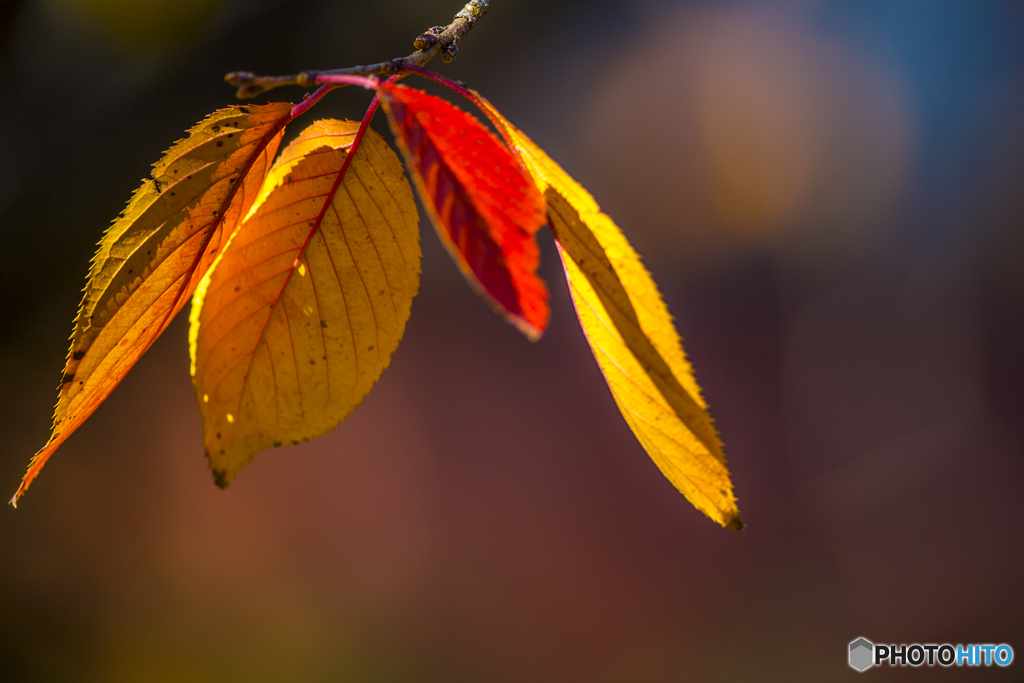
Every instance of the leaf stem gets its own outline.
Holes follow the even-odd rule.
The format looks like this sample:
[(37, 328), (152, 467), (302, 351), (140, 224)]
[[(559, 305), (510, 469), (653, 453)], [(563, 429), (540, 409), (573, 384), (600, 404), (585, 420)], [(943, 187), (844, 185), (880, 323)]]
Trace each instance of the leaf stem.
[[(357, 151), (374, 115), (379, 107), (380, 103), (379, 95), (376, 92), (365, 114), (355, 135), (347, 156), (339, 172), (334, 190), (343, 180), (344, 176), (348, 169), (354, 156)], [(401, 74), (387, 78), (386, 84), (391, 84), (402, 78)], [(375, 90), (379, 83), (374, 79), (365, 79), (372, 82)]]
[(369, 65), (322, 71), (306, 71), (295, 75), (279, 76), (261, 76), (245, 71), (231, 72), (224, 77), (226, 81), (237, 88), (236, 96), (240, 99), (250, 99), (279, 86), (296, 85), (309, 88), (318, 83), (326, 83), (323, 76), (368, 76), (399, 73), (407, 66), (421, 67), (438, 54), (442, 52), (442, 60), (447, 63), (454, 59), (458, 51), (459, 42), (488, 10), (490, 0), (471, 0), (456, 14), (449, 26), (432, 28), (418, 36), (414, 42), (417, 51), (405, 57)]
[(337, 86), (325, 84), (312, 93), (307, 95), (302, 102), (294, 106), (290, 113), (289, 121), (293, 120), (310, 109), (329, 92)]
[(405, 65), (402, 70), (408, 73), (414, 73), (420, 76), (438, 83), (457, 93), (474, 104), (478, 104), (478, 98), (476, 94), (468, 89), (460, 83), (451, 80), (434, 72), (418, 66), (412, 65)]

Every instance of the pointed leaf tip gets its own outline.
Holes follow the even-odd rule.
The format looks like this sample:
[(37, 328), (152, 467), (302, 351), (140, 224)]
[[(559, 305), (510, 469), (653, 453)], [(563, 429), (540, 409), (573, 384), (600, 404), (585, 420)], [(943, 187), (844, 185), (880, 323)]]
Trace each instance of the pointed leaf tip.
[(224, 241), (250, 207), (279, 144), (293, 106), (287, 102), (258, 106), (232, 107), (216, 111), (190, 130), (188, 137), (169, 149), (131, 199), (128, 206), (107, 230), (94, 257), (75, 327), (61, 384), (50, 439), (34, 456), (12, 502), (16, 504), (56, 449), (97, 409), (187, 302)]
[(659, 469), (696, 508), (721, 525), (737, 531), (743, 528), (722, 446), (671, 318), (654, 281), (621, 231), (600, 209), (592, 196), (481, 96), (469, 93), (518, 155), (547, 199), (548, 216), (580, 323), (624, 419)]
[(532, 340), (539, 338), (549, 323), (548, 290), (536, 273), (539, 262), (539, 248), (534, 234), (545, 223), (544, 198), (507, 147), (491, 134), (477, 119), (449, 103), (421, 91), (397, 85), (383, 85), (380, 90), (381, 101), (422, 200), (439, 236), (469, 282), (511, 323)]

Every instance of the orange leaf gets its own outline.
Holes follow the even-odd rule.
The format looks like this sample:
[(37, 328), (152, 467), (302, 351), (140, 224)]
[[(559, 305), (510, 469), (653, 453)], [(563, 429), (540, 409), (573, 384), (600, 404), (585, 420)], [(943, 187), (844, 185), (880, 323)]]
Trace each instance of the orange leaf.
[(368, 129), (351, 159), (348, 154), (359, 124), (326, 119), (309, 127), (284, 151), (269, 174), (257, 202), (197, 290), (191, 314), (190, 345), (194, 383), (204, 423), (204, 446), (217, 484), (225, 487), (262, 448), (307, 440), (331, 430), (360, 403), (386, 367), (402, 335), (419, 282), (420, 257), (417, 209), (399, 159), (376, 133)]
[(380, 87), (379, 95), (425, 206), (440, 237), (468, 280), (490, 301), (495, 308), (531, 339), (537, 340), (546, 327), (549, 315), (547, 288), (536, 274), (540, 256), (534, 233), (544, 224), (544, 199), (508, 149), (475, 118), (443, 100), (414, 89), (387, 84)]
[(617, 404), (628, 425), (664, 475), (700, 510), (717, 522), (734, 530), (743, 528), (721, 444), (671, 318), (654, 281), (619, 228), (599, 207), (593, 197), (533, 142), (499, 114), (488, 101), (469, 90), (469, 96), (478, 104), (523, 162), (547, 200), (548, 215), (580, 323)]
[(291, 104), (279, 103), (261, 106), (233, 107), (217, 111), (189, 131), (189, 137), (175, 144), (156, 165), (122, 214), (105, 233), (93, 262), (75, 327), (57, 403), (51, 437), (45, 446), (35, 455), (11, 504), (16, 504), (53, 452), (97, 409), (188, 300), (219, 250), (225, 230), (229, 233), (251, 207), (280, 141), (283, 127), (290, 120)]

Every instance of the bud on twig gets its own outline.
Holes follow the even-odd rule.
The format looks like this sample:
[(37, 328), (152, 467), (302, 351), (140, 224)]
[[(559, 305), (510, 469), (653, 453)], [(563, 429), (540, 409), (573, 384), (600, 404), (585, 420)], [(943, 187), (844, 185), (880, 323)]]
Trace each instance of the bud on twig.
[(414, 47), (419, 50), (424, 50), (432, 46), (437, 43), (441, 34), (442, 34), (446, 27), (440, 26), (435, 26), (418, 36), (414, 42)]
[(255, 97), (274, 88), (287, 85), (297, 85), (308, 88), (316, 85), (318, 78), (324, 76), (367, 76), (398, 73), (409, 66), (422, 67), (432, 58), (440, 53), (443, 61), (449, 64), (458, 54), (458, 43), (488, 10), (489, 0), (469, 0), (465, 6), (458, 12), (448, 26), (435, 26), (419, 35), (413, 43), (417, 51), (405, 57), (369, 65), (321, 71), (309, 71), (287, 76), (261, 76), (245, 71), (234, 72), (226, 76), (226, 81), (237, 88), (236, 97), (243, 100)]
[(449, 63), (453, 61), (457, 55), (458, 51), (458, 46), (456, 42), (452, 42), (446, 46), (442, 52), (442, 61), (445, 63)]

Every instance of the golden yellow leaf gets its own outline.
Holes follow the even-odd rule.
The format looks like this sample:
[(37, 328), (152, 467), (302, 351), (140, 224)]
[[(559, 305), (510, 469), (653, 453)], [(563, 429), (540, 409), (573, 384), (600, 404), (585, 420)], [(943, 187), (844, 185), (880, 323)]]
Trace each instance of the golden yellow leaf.
[(93, 260), (61, 384), (50, 440), (34, 457), (11, 504), (16, 504), (55, 449), (95, 411), (187, 302), (218, 251), (225, 231), (229, 234), (251, 206), (278, 147), (284, 125), (290, 120), (291, 104), (279, 103), (260, 106), (232, 107), (215, 112), (189, 131), (189, 136), (168, 151), (133, 196), (127, 208), (106, 232)]
[(517, 152), (547, 200), (549, 222), (557, 244), (580, 323), (619, 408), (630, 428), (662, 472), (694, 506), (718, 523), (733, 529), (743, 528), (721, 444), (671, 318), (654, 281), (618, 227), (599, 208), (591, 195), (567, 174), (534, 143), (499, 114), (490, 103), (475, 93), (471, 93), (513, 150)]
[(359, 404), (386, 367), (401, 338), (419, 282), (420, 254), (417, 210), (398, 158), (377, 134), (368, 129), (352, 159), (345, 165), (358, 123), (326, 120), (307, 128), (284, 152), (271, 170), (256, 204), (197, 290), (191, 314), (190, 345), (194, 383), (204, 423), (204, 446), (217, 484), (224, 487), (263, 448), (311, 439), (333, 428)]

